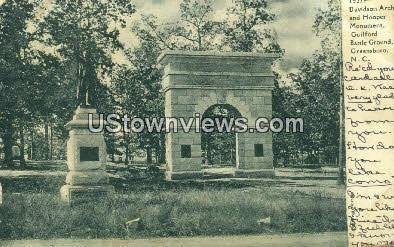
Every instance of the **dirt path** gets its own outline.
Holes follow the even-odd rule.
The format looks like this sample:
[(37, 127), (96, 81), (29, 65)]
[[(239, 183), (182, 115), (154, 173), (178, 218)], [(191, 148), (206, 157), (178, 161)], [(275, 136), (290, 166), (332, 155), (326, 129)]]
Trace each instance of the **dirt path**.
[(115, 240), (68, 240), (64, 239), (54, 240), (26, 240), (4, 241), (0, 241), (0, 247), (104, 247), (108, 246), (113, 247), (183, 247), (198, 247), (202, 246), (207, 247), (216, 247), (220, 246), (227, 247), (272, 247), (296, 247), (300, 246), (305, 247), (340, 247), (347, 246), (346, 232), (338, 232), (337, 233), (307, 234), (275, 235), (247, 236), (206, 237), (186, 238), (171, 238), (149, 239), (125, 240), (113, 239)]

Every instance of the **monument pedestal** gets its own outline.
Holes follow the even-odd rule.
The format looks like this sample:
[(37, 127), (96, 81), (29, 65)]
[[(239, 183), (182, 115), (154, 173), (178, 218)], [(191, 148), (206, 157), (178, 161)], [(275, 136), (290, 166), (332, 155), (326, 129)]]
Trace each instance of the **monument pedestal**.
[(113, 186), (109, 185), (109, 181), (108, 176), (105, 171), (107, 153), (106, 152), (106, 146), (103, 133), (94, 133), (89, 130), (89, 113), (92, 117), (94, 126), (99, 125), (98, 116), (96, 110), (92, 108), (86, 108), (78, 107), (72, 120), (66, 126), (69, 131), (69, 139), (67, 143), (67, 158), (68, 172), (65, 185), (60, 189), (61, 200), (71, 205), (77, 203), (89, 202), (93, 200), (101, 200), (111, 195), (114, 191)]

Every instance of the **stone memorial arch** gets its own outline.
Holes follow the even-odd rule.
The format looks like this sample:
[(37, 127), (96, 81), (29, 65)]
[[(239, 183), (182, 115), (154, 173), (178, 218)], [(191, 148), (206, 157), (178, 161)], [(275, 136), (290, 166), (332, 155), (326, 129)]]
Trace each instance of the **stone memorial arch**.
[[(279, 56), (275, 54), (241, 53), (190, 52), (177, 51), (169, 51), (163, 53), (158, 60), (164, 71), (162, 82), (165, 99), (165, 118), (191, 118), (203, 115), (206, 110), (215, 105), (228, 105), (237, 109), (242, 116), (248, 120), (248, 126), (249, 130), (245, 133), (236, 133), (236, 163), (234, 176), (239, 177), (269, 177), (274, 175), (272, 145), (272, 133), (256, 133), (254, 129), (256, 119), (260, 117), (272, 118), (272, 90), (274, 86), (274, 78), (271, 68), (272, 62)], [(172, 180), (202, 177), (202, 160), (201, 133), (197, 133), (194, 128), (187, 133), (178, 128), (178, 132), (172, 131), (166, 134), (166, 180)]]

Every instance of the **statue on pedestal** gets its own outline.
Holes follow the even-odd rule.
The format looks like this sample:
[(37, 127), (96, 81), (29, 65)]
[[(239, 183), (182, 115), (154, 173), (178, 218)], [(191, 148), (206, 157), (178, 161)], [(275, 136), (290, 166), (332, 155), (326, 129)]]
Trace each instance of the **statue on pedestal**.
[(94, 124), (98, 123), (98, 116), (97, 111), (91, 104), (91, 94), (94, 89), (94, 83), (97, 83), (97, 76), (94, 67), (88, 64), (83, 67), (79, 65), (78, 72), (80, 80), (78, 83), (77, 96), (78, 106), (72, 120), (65, 125), (69, 131), (69, 138), (67, 142), (67, 161), (68, 171), (65, 183), (60, 190), (61, 200), (70, 205), (95, 201), (102, 201), (111, 196), (114, 192), (114, 188), (109, 182), (109, 178), (106, 172), (106, 164), (107, 154), (104, 133), (94, 133), (89, 130), (89, 115), (93, 115), (93, 120)]
[(82, 107), (83, 108), (90, 108), (92, 103), (91, 98), (92, 92), (93, 90), (92, 85), (96, 78), (96, 72), (93, 66), (92, 66), (88, 63), (87, 63), (83, 66), (79, 66), (78, 70), (79, 80), (77, 90), (77, 100), (78, 106)]
[(83, 79), (79, 81), (77, 91), (77, 98), (78, 106), (85, 107), (89, 106), (90, 105), (89, 98), (89, 92), (87, 82), (86, 83)]

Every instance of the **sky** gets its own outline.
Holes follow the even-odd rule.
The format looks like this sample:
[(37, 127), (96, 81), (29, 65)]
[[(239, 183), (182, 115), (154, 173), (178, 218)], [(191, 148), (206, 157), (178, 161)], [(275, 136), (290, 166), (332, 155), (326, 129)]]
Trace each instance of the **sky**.
[[(325, 9), (327, 1), (323, 0), (270, 0), (269, 5), (272, 11), (276, 16), (276, 20), (272, 25), (278, 35), (279, 43), (285, 51), (285, 56), (281, 64), (282, 69), (287, 72), (291, 72), (297, 68), (301, 63), (303, 59), (309, 57), (314, 51), (320, 47), (320, 41), (315, 36), (312, 30), (313, 21), (319, 7)], [(168, 21), (177, 16), (181, 0), (134, 0), (137, 9), (137, 13), (148, 13), (153, 14)], [(214, 0), (215, 8), (219, 13), (224, 12), (228, 5), (231, 4), (231, 0)]]

